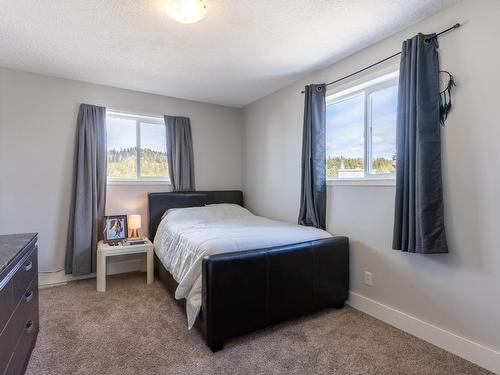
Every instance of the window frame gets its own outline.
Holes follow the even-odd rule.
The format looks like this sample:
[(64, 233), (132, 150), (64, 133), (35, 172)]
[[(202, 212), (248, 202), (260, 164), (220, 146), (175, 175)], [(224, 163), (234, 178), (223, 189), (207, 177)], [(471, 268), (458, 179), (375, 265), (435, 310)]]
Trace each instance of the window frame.
[(389, 174), (372, 174), (372, 139), (373, 135), (371, 114), (372, 98), (370, 94), (399, 84), (399, 69), (392, 69), (389, 73), (385, 72), (377, 77), (367, 77), (361, 80), (361, 83), (351, 85), (335, 91), (327, 91), (326, 96), (326, 106), (332, 105), (358, 96), (363, 94), (364, 116), (364, 123), (363, 127), (364, 141), (364, 162), (363, 177), (342, 178), (334, 177), (327, 177), (327, 185), (358, 185), (381, 186), (395, 186), (395, 173)]
[[(106, 110), (106, 120), (110, 117), (121, 119), (135, 120), (136, 132), (136, 146), (137, 150), (136, 155), (136, 178), (114, 178), (106, 176), (107, 178), (107, 185), (151, 185), (170, 184), (170, 180), (169, 175), (163, 178), (159, 177), (155, 177), (141, 176), (141, 167), (140, 163), (141, 153), (141, 123), (147, 123), (152, 124), (165, 125), (164, 120), (162, 116), (136, 114), (134, 113), (112, 110)], [(107, 157), (107, 141), (106, 143), (106, 159)], [(167, 162), (167, 168), (168, 166), (168, 160)]]

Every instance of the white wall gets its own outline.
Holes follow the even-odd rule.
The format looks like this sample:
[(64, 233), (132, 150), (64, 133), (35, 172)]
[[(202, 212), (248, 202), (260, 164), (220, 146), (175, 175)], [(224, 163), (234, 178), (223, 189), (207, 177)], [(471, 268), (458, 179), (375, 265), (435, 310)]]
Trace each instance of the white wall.
[[(66, 234), (70, 203), (73, 155), (77, 112), (80, 103), (96, 104), (120, 110), (146, 114), (166, 114), (187, 116), (191, 118), (194, 147), (196, 185), (198, 189), (241, 188), (242, 183), (241, 162), (241, 114), (239, 110), (225, 107), (90, 84), (0, 68), (0, 233), (39, 232), (39, 271), (59, 270), (64, 267)], [(147, 227), (147, 191), (168, 190), (168, 186), (113, 186), (108, 187), (107, 214), (138, 213), (143, 215), (144, 235)]]
[[(498, 114), (500, 98), (498, 72), (500, 57), (498, 38), (498, 20), (500, 16), (500, 2), (495, 0), (468, 1), (457, 4), (388, 39), (382, 41), (304, 80), (257, 101), (244, 109), (244, 185), (248, 207), (259, 214), (292, 222), (296, 221), (299, 207), (303, 97), (300, 92), (305, 84), (332, 81), (400, 50), (402, 41), (420, 31), (425, 33), (439, 31), (457, 22), (463, 22), (463, 27), (440, 38), (441, 66), (456, 75), (457, 83), (453, 103), (454, 107), (443, 131), (444, 141), (443, 166), (446, 221), (450, 253), (445, 255), (427, 255), (409, 254), (391, 250), (394, 196), (394, 186), (328, 186), (328, 228), (332, 233), (349, 236), (351, 240), (351, 291), (407, 313), (417, 318), (494, 349), (500, 352), (500, 250), (498, 237), (500, 204), (500, 155), (499, 151), (500, 129)], [(373, 272), (374, 284), (371, 288), (364, 285), (364, 270)]]

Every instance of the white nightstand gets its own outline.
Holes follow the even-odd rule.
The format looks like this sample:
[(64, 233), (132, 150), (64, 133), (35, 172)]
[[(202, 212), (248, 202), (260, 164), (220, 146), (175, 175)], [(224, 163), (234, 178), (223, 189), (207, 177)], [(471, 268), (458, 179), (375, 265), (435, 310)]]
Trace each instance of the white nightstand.
[(147, 284), (153, 283), (154, 277), (153, 261), (154, 255), (154, 247), (150, 240), (146, 238), (143, 239), (146, 240), (146, 244), (134, 245), (123, 245), (111, 246), (99, 240), (97, 251), (97, 291), (102, 292), (106, 292), (106, 258), (112, 256), (142, 253), (147, 253)]

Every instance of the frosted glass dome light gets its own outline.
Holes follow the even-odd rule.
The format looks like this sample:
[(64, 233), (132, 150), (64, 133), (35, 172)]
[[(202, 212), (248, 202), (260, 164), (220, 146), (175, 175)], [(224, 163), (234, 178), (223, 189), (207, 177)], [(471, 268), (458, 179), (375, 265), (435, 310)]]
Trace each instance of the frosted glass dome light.
[(168, 15), (172, 18), (178, 22), (185, 24), (189, 24), (197, 22), (204, 18), (207, 11), (206, 0), (167, 0), (165, 4), (165, 8)]

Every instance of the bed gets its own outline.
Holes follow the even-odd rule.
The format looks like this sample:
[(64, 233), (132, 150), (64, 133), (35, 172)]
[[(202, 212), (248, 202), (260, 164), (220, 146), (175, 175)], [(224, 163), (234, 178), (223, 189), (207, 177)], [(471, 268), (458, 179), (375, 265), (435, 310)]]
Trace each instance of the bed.
[(253, 215), (243, 208), (243, 195), (241, 191), (200, 191), (176, 193), (149, 193), (149, 232), (155, 243), (155, 264), (158, 277), (181, 306), (187, 309), (188, 327), (195, 326), (201, 333), (211, 351), (221, 350), (226, 340), (278, 322), (329, 307), (341, 308), (348, 297), (349, 283), (349, 245), (347, 237), (333, 237), (327, 233), (316, 229), (278, 222)]

